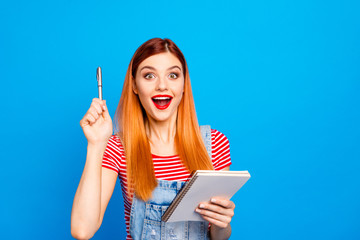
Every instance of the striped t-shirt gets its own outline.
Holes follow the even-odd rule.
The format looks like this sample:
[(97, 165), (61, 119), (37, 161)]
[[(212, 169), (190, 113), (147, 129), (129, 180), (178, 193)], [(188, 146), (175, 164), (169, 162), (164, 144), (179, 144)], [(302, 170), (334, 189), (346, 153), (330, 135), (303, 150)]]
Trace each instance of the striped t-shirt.
[[(126, 162), (124, 150), (122, 143), (117, 135), (112, 135), (109, 140), (103, 156), (102, 167), (108, 168), (118, 173), (121, 185), (124, 202), (124, 211), (127, 235), (127, 239), (131, 239), (129, 232), (130, 214), (132, 198), (127, 195), (127, 190), (128, 184), (126, 176)], [(185, 181), (190, 177), (190, 173), (182, 163), (178, 155), (168, 156), (159, 156), (152, 154), (155, 174), (157, 179), (172, 181)], [(230, 150), (229, 142), (226, 136), (217, 130), (212, 129), (211, 132), (212, 154), (212, 163), (215, 170), (220, 170), (231, 165)]]

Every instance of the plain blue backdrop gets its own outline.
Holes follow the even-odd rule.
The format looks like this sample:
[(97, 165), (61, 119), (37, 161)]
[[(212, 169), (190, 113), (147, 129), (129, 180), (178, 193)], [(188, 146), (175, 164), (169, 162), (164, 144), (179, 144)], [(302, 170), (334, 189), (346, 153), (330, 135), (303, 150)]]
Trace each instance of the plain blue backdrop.
[[(198, 116), (200, 124), (209, 124), (225, 134), (230, 141), (233, 170), (249, 170), (252, 177), (233, 199), (236, 204), (232, 239), (360, 239), (360, 126), (360, 6), (359, 1), (324, 1), (316, 0), (294, 1), (277, 0), (229, 1), (185, 1), (2, 1), (0, 11), (0, 57), (1, 93), (4, 97), (1, 104), (1, 160), (0, 239), (70, 239), (70, 217), (73, 198), (84, 167), (87, 143), (79, 123), (97, 92), (95, 73), (97, 65), (103, 68), (103, 93), (112, 117), (118, 104), (126, 70), (131, 57), (139, 45), (153, 37), (170, 38), (181, 48), (188, 62)], [(119, 181), (112, 196), (102, 226), (92, 239), (124, 239), (123, 203)]]

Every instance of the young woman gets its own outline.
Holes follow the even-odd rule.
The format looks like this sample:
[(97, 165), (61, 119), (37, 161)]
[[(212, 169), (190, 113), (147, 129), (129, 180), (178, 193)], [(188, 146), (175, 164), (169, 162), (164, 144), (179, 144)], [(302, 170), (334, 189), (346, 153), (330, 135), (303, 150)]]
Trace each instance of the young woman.
[(124, 200), (127, 239), (228, 239), (231, 234), (230, 222), (234, 214), (235, 205), (232, 201), (215, 196), (207, 202), (201, 202), (195, 210), (208, 222), (187, 222), (167, 223), (161, 222), (162, 209), (170, 204), (193, 170), (202, 169), (228, 170), (231, 163), (228, 139), (219, 131), (205, 127), (200, 128), (197, 121), (187, 65), (184, 56), (177, 46), (169, 39), (154, 38), (147, 41), (137, 49), (128, 67), (120, 101), (115, 116), (115, 123), (118, 129), (114, 135), (112, 122), (105, 101), (94, 98), (89, 109), (80, 123), (88, 142), (86, 164), (74, 199), (71, 217), (71, 234), (78, 239), (90, 239), (101, 225), (106, 208), (114, 189), (117, 177), (120, 179)]

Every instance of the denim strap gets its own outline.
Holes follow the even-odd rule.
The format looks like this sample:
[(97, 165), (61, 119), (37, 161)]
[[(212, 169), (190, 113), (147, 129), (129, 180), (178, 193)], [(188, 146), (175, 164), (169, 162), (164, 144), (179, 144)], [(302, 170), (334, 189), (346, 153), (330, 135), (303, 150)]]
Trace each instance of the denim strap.
[(206, 149), (210, 157), (210, 159), (212, 159), (212, 155), (211, 142), (211, 129), (210, 125), (203, 125), (199, 127), (201, 128), (200, 129), (201, 133)]

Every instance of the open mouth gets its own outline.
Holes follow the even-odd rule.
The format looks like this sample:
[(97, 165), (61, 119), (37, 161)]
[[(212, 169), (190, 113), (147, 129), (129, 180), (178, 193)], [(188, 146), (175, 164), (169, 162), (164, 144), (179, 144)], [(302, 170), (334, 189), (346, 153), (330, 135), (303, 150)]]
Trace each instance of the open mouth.
[(153, 97), (152, 96), (152, 100), (154, 104), (157, 108), (161, 110), (165, 109), (170, 105), (172, 98), (172, 97), (168, 95), (164, 96), (166, 95), (158, 95)]

